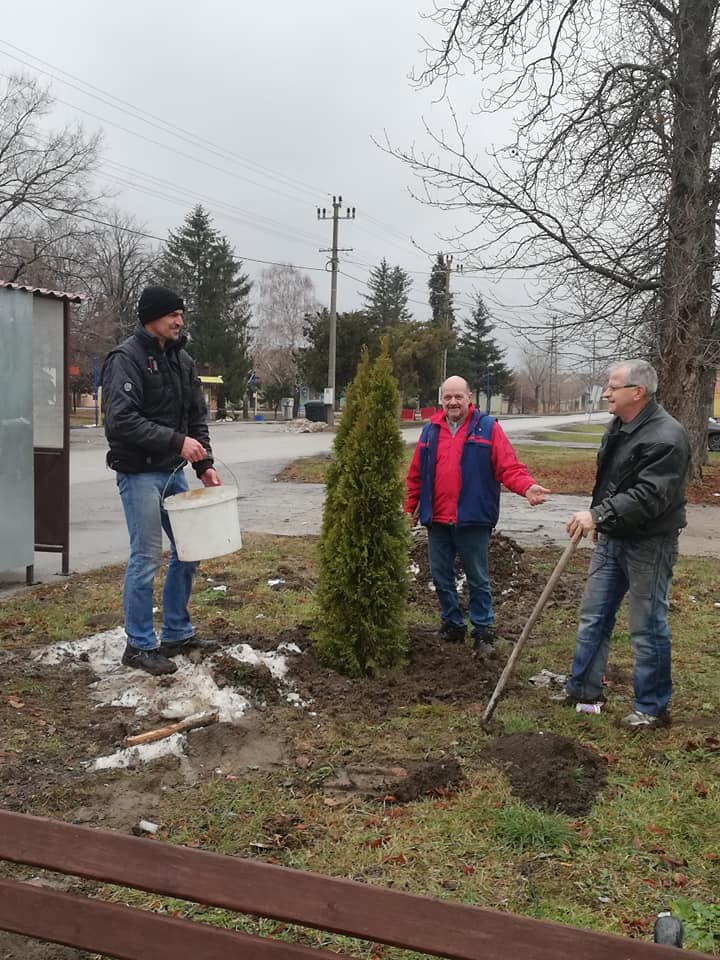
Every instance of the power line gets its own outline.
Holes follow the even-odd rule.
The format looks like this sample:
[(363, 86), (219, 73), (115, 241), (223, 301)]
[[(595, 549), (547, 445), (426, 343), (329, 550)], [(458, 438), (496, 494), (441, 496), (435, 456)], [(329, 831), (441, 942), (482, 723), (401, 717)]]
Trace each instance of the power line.
[[(160, 237), (142, 230), (123, 226), (95, 217), (73, 211), (57, 210), (57, 213), (87, 222), (102, 226), (109, 227), (123, 233), (127, 233), (163, 243), (167, 241), (167, 237)], [(235, 258), (241, 261), (273, 266), (293, 267), (292, 269), (326, 273), (325, 268), (293, 264), (286, 261), (275, 261), (234, 254)], [(4, 199), (12, 199), (6, 194), (0, 194)]]
[(199, 135), (185, 129), (80, 78), (5, 40), (0, 40), (0, 45), (10, 48), (51, 69), (43, 69), (14, 54), (4, 51), (4, 55), (43, 75), (47, 76), (103, 103), (156, 129), (159, 124), (175, 137), (223, 158), (230, 159), (239, 164), (260, 173), (270, 179), (274, 179), (316, 196), (319, 191), (317, 187), (281, 173), (238, 154)]

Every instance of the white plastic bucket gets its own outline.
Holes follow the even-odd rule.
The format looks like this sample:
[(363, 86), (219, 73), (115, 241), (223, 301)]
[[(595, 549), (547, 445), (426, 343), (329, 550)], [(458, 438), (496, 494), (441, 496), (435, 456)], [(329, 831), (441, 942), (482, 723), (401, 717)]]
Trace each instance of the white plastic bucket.
[(238, 489), (233, 484), (194, 489), (168, 497), (163, 502), (168, 514), (178, 557), (184, 561), (197, 561), (222, 556), (240, 549), (242, 545), (239, 518), (237, 507)]

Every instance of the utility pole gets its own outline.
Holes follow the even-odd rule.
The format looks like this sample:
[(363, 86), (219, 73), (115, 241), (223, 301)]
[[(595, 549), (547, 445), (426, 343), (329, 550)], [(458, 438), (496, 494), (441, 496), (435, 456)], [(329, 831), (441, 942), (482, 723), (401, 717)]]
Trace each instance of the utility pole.
[[(445, 290), (443, 320), (443, 326), (449, 331), (451, 324), (450, 278), (452, 270), (452, 266), (454, 258), (452, 254), (447, 254), (444, 256)], [(440, 378), (440, 388), (447, 377), (447, 348), (443, 347), (441, 355)], [(457, 273), (462, 273), (463, 269), (463, 264), (458, 264), (455, 269)]]
[(549, 365), (548, 406), (556, 413), (559, 406), (559, 384), (557, 383), (558, 369), (557, 317), (556, 315), (552, 315), (551, 320), (551, 332), (549, 348)]
[(355, 219), (355, 207), (347, 207), (345, 214), (340, 214), (342, 196), (333, 197), (331, 214), (324, 208), (317, 208), (317, 220), (333, 219), (332, 248), (321, 248), (320, 252), (330, 252), (331, 284), (329, 339), (328, 377), (324, 400), (326, 407), (326, 418), (329, 425), (334, 423), (336, 367), (337, 313), (337, 276), (339, 263), (338, 252), (350, 252), (352, 248), (338, 249), (338, 225), (340, 219)]

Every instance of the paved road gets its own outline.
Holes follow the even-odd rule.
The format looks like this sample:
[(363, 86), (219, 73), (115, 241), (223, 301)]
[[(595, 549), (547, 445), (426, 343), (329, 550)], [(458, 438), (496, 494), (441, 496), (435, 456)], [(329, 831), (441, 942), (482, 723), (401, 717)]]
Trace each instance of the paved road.
[[(330, 433), (298, 434), (289, 432), (286, 424), (238, 422), (212, 425), (212, 439), (216, 456), (222, 461), (219, 472), (227, 474), (224, 465), (232, 470), (238, 482), (241, 526), (246, 530), (283, 534), (317, 533), (319, 529), (324, 488), (319, 485), (275, 483), (274, 478), (284, 465), (299, 457), (316, 455), (330, 450), (334, 435)], [(104, 466), (106, 446), (102, 431), (92, 428), (71, 430), (71, 571), (80, 572), (127, 560), (128, 541), (114, 474)], [(522, 498), (508, 494), (503, 496), (500, 530), (525, 543), (559, 540), (564, 537), (563, 524), (568, 514), (586, 504), (586, 498), (557, 496), (541, 508), (531, 509)], [(586, 419), (575, 416), (503, 419), (503, 429), (516, 440), (534, 431)], [(37, 580), (52, 582), (59, 572), (60, 559), (57, 555), (35, 554)], [(24, 570), (0, 572), (0, 594), (23, 584)], [(711, 507), (698, 527), (699, 543), (704, 543), (708, 535), (708, 519), (717, 512)], [(410, 444), (417, 439), (419, 427), (402, 431)], [(714, 553), (720, 538), (719, 532), (713, 545), (705, 550), (691, 551)], [(607, 415), (596, 415), (595, 419), (602, 423)]]

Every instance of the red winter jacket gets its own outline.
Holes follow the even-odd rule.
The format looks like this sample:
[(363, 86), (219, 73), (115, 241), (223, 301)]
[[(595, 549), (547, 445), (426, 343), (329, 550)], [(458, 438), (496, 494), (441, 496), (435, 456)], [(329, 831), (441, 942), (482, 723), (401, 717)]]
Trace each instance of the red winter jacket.
[[(436, 463), (435, 467), (432, 502), (432, 523), (457, 524), (458, 502), (462, 486), (461, 471), (461, 458), (464, 445), (468, 442), (467, 425), (475, 407), (471, 404), (467, 416), (455, 434), (452, 434), (447, 424), (445, 412), (441, 410), (429, 421), (439, 427)], [(494, 478), (513, 492), (523, 496), (535, 482), (523, 463), (519, 462), (505, 433), (497, 421), (493, 425), (491, 435), (491, 464)], [(405, 512), (413, 513), (419, 502), (422, 483), (420, 450), (422, 446), (418, 442), (406, 479), (408, 495), (404, 505)]]

